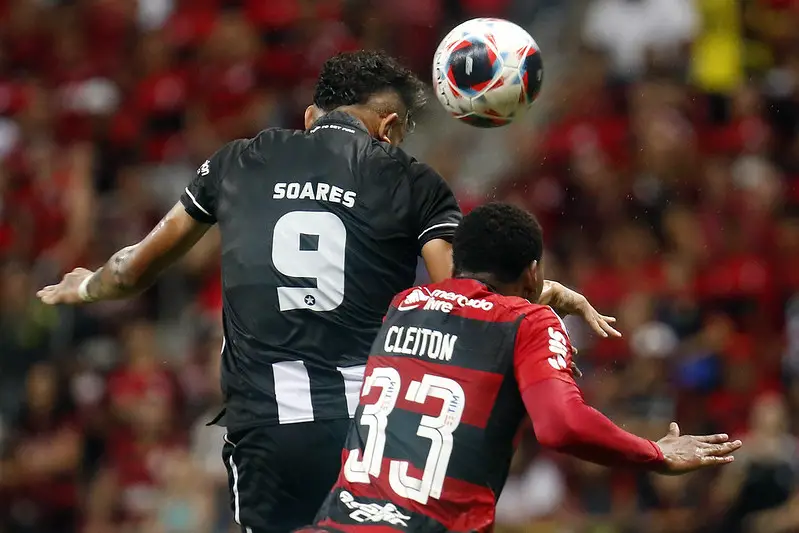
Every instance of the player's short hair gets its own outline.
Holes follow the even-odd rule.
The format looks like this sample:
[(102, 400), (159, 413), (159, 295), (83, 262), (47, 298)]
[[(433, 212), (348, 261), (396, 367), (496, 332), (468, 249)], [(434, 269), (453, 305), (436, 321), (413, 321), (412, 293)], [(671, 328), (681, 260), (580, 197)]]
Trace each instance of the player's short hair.
[(463, 218), (454, 236), (453, 247), (454, 272), (456, 276), (465, 273), (491, 273), (499, 282), (511, 283), (519, 279), (525, 269), (533, 262), (541, 259), (543, 251), (543, 234), (541, 226), (532, 214), (522, 209), (506, 203), (490, 203), (476, 208)]
[(327, 60), (323, 66), (317, 82), (313, 101), (316, 106), (327, 112), (341, 106), (363, 104), (367, 102), (370, 96), (390, 89), (397, 93), (407, 110), (408, 118), (412, 118), (425, 102), (424, 84), (408, 69), (384, 52), (362, 50), (353, 52), (339, 54)]

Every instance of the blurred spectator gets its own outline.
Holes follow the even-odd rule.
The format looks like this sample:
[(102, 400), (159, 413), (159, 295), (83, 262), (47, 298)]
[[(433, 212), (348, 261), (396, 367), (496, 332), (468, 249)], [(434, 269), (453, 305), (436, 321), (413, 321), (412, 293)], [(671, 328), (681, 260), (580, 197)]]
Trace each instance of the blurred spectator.
[(749, 434), (745, 435), (748, 445), (747, 450), (732, 468), (724, 470), (719, 481), (719, 490), (714, 493), (718, 502), (724, 510), (724, 517), (719, 531), (730, 532), (747, 531), (762, 532), (787, 531), (784, 527), (786, 514), (792, 515), (794, 526), (799, 525), (794, 506), (786, 505), (796, 487), (798, 462), (796, 437), (788, 433), (788, 421), (785, 402), (781, 398), (770, 395), (759, 398), (753, 409)]
[(529, 446), (523, 446), (514, 458), (510, 475), (497, 506), (497, 524), (501, 528), (519, 527), (534, 520), (545, 519), (554, 515), (566, 498), (566, 479), (554, 461), (542, 453), (538, 453)]
[(25, 399), (15, 424), (7, 442), (4, 457), (0, 465), (0, 492), (3, 496), (0, 506), (7, 518), (0, 522), (5, 524), (10, 532), (73, 532), (78, 530), (79, 478), (83, 448), (80, 422), (75, 413), (64, 381), (52, 365), (44, 363), (32, 366), (25, 383)]
[[(197, 525), (196, 518), (206, 516), (199, 507), (198, 501), (207, 507), (204, 494), (207, 489), (193, 468), (179, 472), (184, 479), (164, 480), (164, 470), (170, 466), (176, 454), (185, 454), (185, 444), (182, 433), (176, 429), (169, 402), (162, 396), (136, 397), (126, 405), (129, 425), (125, 430), (109, 441), (105, 461), (90, 488), (87, 504), (86, 531), (90, 533), (101, 533), (113, 531), (144, 531), (146, 527), (158, 524), (167, 531), (186, 531)], [(166, 481), (170, 484), (169, 488), (177, 510), (162, 506)], [(197, 490), (186, 494), (184, 490), (186, 484), (185, 476), (190, 476), (189, 482)], [(188, 513), (180, 509), (187, 506)]]
[(224, 531), (229, 522), (228, 511), (229, 504), (228, 475), (219, 454), (221, 444), (226, 435), (226, 429), (217, 425), (206, 425), (218, 414), (223, 398), (219, 385), (220, 381), (220, 357), (221, 333), (215, 329), (214, 334), (208, 336), (202, 348), (198, 363), (199, 377), (200, 414), (194, 422), (191, 431), (191, 455), (195, 465), (204, 476), (212, 501), (207, 504), (209, 508), (214, 508), (218, 517), (215, 526), (215, 531)]
[(9, 262), (0, 265), (0, 353), (0, 412), (10, 413), (14, 411), (23, 392), (22, 383), (25, 375), (31, 365), (46, 358), (56, 326), (57, 316), (53, 309), (49, 309), (41, 305), (32, 296), (35, 286), (30, 274), (20, 263)]
[(175, 376), (163, 363), (156, 340), (154, 326), (150, 323), (141, 321), (127, 326), (123, 334), (125, 361), (109, 377), (107, 385), (107, 395), (112, 412), (122, 424), (128, 424), (131, 420), (141, 416), (140, 409), (142, 401), (153, 401), (170, 416), (179, 408), (180, 396)]
[(643, 74), (649, 64), (656, 64), (666, 61), (679, 64), (683, 61), (678, 58), (696, 33), (698, 19), (693, 2), (689, 0), (596, 0), (589, 8), (584, 29), (586, 42), (608, 53), (611, 59), (614, 74), (622, 79), (629, 79)]

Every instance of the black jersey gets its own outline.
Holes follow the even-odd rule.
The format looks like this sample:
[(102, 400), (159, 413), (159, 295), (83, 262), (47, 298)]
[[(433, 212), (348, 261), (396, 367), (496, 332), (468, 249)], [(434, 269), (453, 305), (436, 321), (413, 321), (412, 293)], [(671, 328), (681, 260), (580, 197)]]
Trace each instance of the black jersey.
[(289, 423), (353, 416), (369, 349), (394, 294), (413, 284), (420, 247), (434, 238), (451, 239), (461, 216), (456, 200), (444, 180), (428, 166), (414, 160), (402, 150), (372, 138), (361, 123), (346, 113), (332, 112), (321, 119), (308, 131), (266, 129), (254, 138), (230, 142), (204, 163), (180, 199), (188, 213), (199, 221), (218, 224), (221, 234), (224, 338), (222, 376), (229, 429), (236, 430), (260, 424)]

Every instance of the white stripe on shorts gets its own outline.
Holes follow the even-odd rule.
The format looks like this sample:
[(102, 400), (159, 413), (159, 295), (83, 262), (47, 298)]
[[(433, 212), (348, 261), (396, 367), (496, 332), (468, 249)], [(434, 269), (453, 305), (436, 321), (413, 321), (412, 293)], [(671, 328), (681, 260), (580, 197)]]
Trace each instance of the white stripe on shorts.
[[(240, 500), (238, 484), (239, 478), (238, 471), (233, 459), (233, 453), (232, 451), (228, 461), (233, 478), (232, 488), (234, 509), (234, 519), (237, 524), (241, 526), (240, 515)], [(224, 441), (235, 448), (235, 445), (228, 439), (227, 434), (223, 436)], [(245, 533), (252, 533), (252, 529), (248, 527), (244, 527)]]

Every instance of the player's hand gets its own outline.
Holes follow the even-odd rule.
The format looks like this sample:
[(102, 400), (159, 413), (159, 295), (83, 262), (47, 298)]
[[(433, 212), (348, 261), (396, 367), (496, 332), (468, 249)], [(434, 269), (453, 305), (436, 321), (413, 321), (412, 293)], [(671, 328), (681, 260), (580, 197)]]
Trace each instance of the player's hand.
[(79, 294), (79, 287), (84, 280), (94, 273), (86, 268), (76, 268), (71, 272), (66, 274), (58, 285), (50, 285), (43, 288), (37, 292), (37, 297), (44, 303), (50, 305), (66, 304), (71, 305), (84, 303)]
[(590, 303), (585, 296), (559, 283), (551, 281), (546, 281), (539, 303), (552, 306), (560, 315), (575, 315), (583, 318), (597, 335), (604, 337), (622, 337), (621, 333), (610, 325), (616, 323), (616, 318), (600, 314)]
[(732, 454), (742, 446), (741, 440), (730, 441), (728, 434), (721, 434), (702, 436), (680, 435), (678, 423), (671, 422), (668, 434), (656, 443), (663, 453), (664, 461), (659, 473), (670, 475), (678, 475), (688, 473), (702, 468), (727, 464), (733, 462), (734, 458)]
[(583, 295), (575, 292), (576, 297), (582, 300), (576, 306), (576, 312), (569, 314), (574, 314), (581, 317), (585, 320), (595, 333), (602, 337), (622, 337), (621, 333), (610, 325), (616, 322), (616, 317), (603, 315), (598, 312)]

